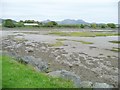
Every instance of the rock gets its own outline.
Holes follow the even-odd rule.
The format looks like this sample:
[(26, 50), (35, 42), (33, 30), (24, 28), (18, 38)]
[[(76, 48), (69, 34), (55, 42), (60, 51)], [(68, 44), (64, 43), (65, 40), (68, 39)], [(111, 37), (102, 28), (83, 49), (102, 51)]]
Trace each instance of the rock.
[(20, 36), (24, 36), (24, 34), (22, 33), (18, 33), (15, 35)]
[(73, 73), (65, 70), (62, 70), (58, 71), (54, 71), (47, 74), (54, 77), (59, 77), (64, 79), (73, 81), (75, 86), (75, 87), (79, 88), (80, 87), (80, 83), (81, 81), (80, 77)]
[(65, 46), (69, 46), (66, 44), (62, 45)]
[(65, 61), (63, 62), (66, 64), (71, 68), (73, 67), (73, 64), (69, 63), (71, 62)]
[(15, 47), (11, 46), (7, 46), (7, 47), (4, 48), (6, 49), (13, 49)]
[(71, 48), (75, 48), (77, 47), (73, 47)]
[(25, 42), (26, 47), (27, 46), (31, 46), (35, 47), (35, 44), (29, 41)]
[(92, 49), (93, 48), (98, 48), (95, 46), (88, 46)]
[(42, 45), (41, 49), (44, 50), (47, 48), (43, 46)]
[(33, 52), (34, 50), (34, 48), (30, 47), (26, 47), (26, 51), (29, 52)]
[(93, 86), (93, 88), (113, 88), (113, 86), (105, 83), (95, 83)]
[(40, 71), (44, 72), (48, 72), (49, 71), (49, 67), (48, 66), (45, 62), (41, 62), (37, 67)]
[(14, 47), (17, 49), (21, 47), (22, 45), (23, 44), (18, 44)]
[(26, 64), (27, 64), (32, 62), (34, 58), (32, 56), (28, 56), (20, 57), (19, 56), (15, 59), (21, 63)]
[(65, 51), (63, 52), (61, 53), (63, 54), (67, 54), (69, 53)]
[(93, 83), (89, 81), (84, 81), (80, 83), (80, 87), (83, 88), (92, 88)]
[(39, 58), (35, 58), (32, 56), (25, 56), (23, 57), (18, 57), (17, 60), (22, 63), (25, 64), (30, 64), (34, 66), (35, 68), (36, 66), (36, 69), (40, 70), (38, 71), (48, 72), (48, 68), (49, 68), (47, 64), (48, 63), (43, 62), (40, 58), (38, 59)]

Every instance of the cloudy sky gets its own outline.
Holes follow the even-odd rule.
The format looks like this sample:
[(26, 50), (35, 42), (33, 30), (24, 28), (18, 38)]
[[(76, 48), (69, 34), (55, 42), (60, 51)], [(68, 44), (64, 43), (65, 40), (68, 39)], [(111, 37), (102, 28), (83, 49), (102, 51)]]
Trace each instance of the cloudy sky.
[(10, 18), (15, 20), (19, 20), (32, 19), (37, 20), (39, 21), (48, 19), (53, 20), (73, 19), (82, 19), (88, 22), (106, 23), (111, 22), (118, 23), (118, 1), (120, 0), (0, 0), (1, 3), (0, 7), (2, 7), (2, 14), (1, 18)]

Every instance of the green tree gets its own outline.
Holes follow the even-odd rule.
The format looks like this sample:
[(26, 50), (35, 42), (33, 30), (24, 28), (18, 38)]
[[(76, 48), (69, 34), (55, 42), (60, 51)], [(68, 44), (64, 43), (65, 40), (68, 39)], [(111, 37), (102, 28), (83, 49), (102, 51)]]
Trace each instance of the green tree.
[(54, 21), (51, 21), (47, 23), (46, 22), (46, 26), (51, 27), (59, 25)]
[(107, 25), (106, 24), (102, 24), (101, 23), (100, 28), (107, 28)]
[(97, 27), (97, 26), (94, 22), (92, 25), (91, 23), (91, 28), (92, 28), (96, 29)]
[(80, 27), (83, 28), (86, 26), (82, 24), (81, 23)]
[(22, 20), (18, 21), (21, 23), (24, 23), (24, 21)]
[(116, 28), (116, 25), (113, 23), (108, 23), (108, 25), (107, 23), (108, 27), (112, 28)]
[(24, 25), (24, 23), (23, 22), (19, 22), (14, 25), (17, 27), (23, 27)]
[(27, 20), (23, 21), (26, 23), (37, 23), (33, 20)]
[(15, 25), (11, 19), (8, 19), (4, 20), (3, 26), (6, 27), (11, 28), (15, 27)]

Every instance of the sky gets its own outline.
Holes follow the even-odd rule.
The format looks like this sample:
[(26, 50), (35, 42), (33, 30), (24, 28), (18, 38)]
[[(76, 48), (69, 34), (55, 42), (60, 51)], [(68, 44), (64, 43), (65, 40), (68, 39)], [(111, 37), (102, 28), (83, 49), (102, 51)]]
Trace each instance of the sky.
[(18, 21), (19, 20), (28, 20), (28, 19), (32, 20), (36, 20), (40, 21), (49, 19), (52, 20), (58, 21), (66, 19), (76, 19), (74, 20), (81, 19), (87, 21), (85, 22), (107, 23), (118, 23), (118, 1), (120, 0), (0, 0), (1, 3), (0, 8), (1, 8), (0, 10), (2, 13), (0, 16), (0, 18), (5, 18), (3, 19), (10, 18)]

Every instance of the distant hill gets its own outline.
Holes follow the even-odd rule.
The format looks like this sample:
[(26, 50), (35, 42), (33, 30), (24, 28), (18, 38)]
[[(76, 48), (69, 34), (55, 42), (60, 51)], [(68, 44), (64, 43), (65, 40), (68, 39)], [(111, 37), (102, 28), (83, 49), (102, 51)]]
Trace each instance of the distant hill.
[(61, 24), (88, 24), (90, 23), (83, 21), (85, 20), (77, 19), (79, 20), (70, 19), (66, 19), (62, 21), (59, 21), (56, 23)]
[(51, 21), (52, 20), (47, 19), (49, 20), (42, 21), (42, 23), (47, 23)]
[[(85, 20), (77, 19), (79, 20), (70, 19), (66, 19), (61, 21), (55, 21), (59, 24), (66, 24), (64, 25), (71, 24), (88, 24), (90, 23), (83, 21)], [(46, 23), (51, 21), (53, 20), (49, 20), (49, 19), (41, 22)]]
[(118, 17), (118, 24), (120, 24), (120, 17)]
[(3, 19), (0, 18), (0, 23), (2, 23)]

